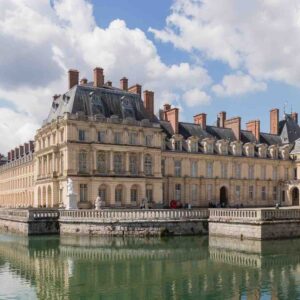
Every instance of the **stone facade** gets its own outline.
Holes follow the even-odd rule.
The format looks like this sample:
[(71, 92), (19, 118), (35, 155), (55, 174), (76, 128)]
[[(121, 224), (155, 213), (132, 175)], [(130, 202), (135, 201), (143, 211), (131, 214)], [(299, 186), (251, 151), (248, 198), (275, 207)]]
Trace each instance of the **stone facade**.
[[(145, 90), (142, 97), (142, 88), (139, 84), (128, 88), (128, 78), (121, 78), (120, 88), (113, 87), (111, 82), (104, 83), (104, 71), (100, 68), (95, 68), (92, 83), (83, 78), (79, 83), (79, 71), (69, 70), (69, 89), (64, 95), (54, 95), (49, 116), (35, 135), (33, 148), (27, 154), (23, 145), (8, 153), (7, 162), (0, 166), (0, 205), (4, 207), (62, 207), (66, 205), (67, 179), (73, 179), (75, 192), (82, 207), (92, 207), (98, 194), (104, 200), (107, 207), (139, 207), (148, 202), (150, 206), (158, 208), (169, 205), (172, 200), (180, 201), (182, 205), (191, 205), (195, 207), (206, 207), (210, 204), (224, 206), (273, 206), (277, 203), (284, 205), (299, 205), (299, 190), (297, 196), (293, 191), (298, 185), (295, 162), (292, 158), (297, 154), (290, 155), (300, 131), (295, 115), (286, 115), (284, 121), (279, 121), (278, 110), (271, 110), (271, 134), (260, 132), (260, 124), (258, 120), (247, 122), (247, 130), (242, 130), (240, 117), (226, 119), (226, 112), (220, 112), (216, 126), (206, 125), (206, 114), (202, 113), (196, 115), (193, 123), (179, 122), (179, 109), (166, 104), (159, 114), (159, 120), (154, 113), (154, 93)], [(295, 134), (292, 138), (284, 133), (290, 131), (288, 126), (295, 126)]]

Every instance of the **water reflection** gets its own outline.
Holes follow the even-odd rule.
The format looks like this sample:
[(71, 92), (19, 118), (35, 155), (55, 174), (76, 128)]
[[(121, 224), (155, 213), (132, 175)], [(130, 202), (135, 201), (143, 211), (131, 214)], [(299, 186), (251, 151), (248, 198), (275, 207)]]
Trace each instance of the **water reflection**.
[[(300, 299), (300, 240), (261, 242), (228, 240), (230, 239), (189, 237), (163, 239), (64, 237), (36, 237), (28, 238), (17, 236), (0, 235), (0, 299), (120, 299), (259, 299), (265, 297), (269, 299)], [(14, 283), (14, 288), (10, 287), (10, 282)]]

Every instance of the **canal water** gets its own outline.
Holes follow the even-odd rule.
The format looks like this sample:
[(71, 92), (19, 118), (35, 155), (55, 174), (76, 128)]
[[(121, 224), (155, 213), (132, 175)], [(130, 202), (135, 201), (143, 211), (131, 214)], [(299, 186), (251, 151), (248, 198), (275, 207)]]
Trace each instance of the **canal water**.
[(45, 237), (25, 237), (1, 234), (0, 239), (0, 299), (140, 299), (300, 299), (300, 240), (262, 242), (238, 241), (218, 238), (198, 237), (182, 237), (158, 239), (132, 238), (101, 238), (49, 236)]

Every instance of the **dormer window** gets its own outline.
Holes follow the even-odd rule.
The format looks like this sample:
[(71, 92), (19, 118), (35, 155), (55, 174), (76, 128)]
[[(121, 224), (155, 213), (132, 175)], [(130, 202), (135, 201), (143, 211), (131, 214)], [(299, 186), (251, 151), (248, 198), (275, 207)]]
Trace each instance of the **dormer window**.
[(171, 140), (172, 145), (172, 149), (175, 151), (182, 151), (182, 136), (178, 135), (174, 135)]
[(246, 143), (244, 146), (244, 151), (246, 156), (249, 157), (253, 157), (254, 155), (254, 144), (250, 143)]
[(271, 159), (277, 159), (278, 157), (278, 147), (275, 145), (271, 145), (273, 146), (270, 146), (268, 150), (269, 150), (269, 154)]
[(188, 151), (191, 152), (198, 152), (198, 138), (194, 137), (190, 137), (187, 139)]
[(267, 145), (265, 144), (262, 144), (258, 145), (258, 156), (261, 158), (266, 158), (267, 154)]
[(150, 147), (151, 145), (152, 147), (152, 142), (153, 138), (152, 135), (146, 135), (145, 138), (145, 142), (146, 146)]
[(174, 145), (175, 147), (175, 149), (173, 150), (177, 151), (181, 151), (181, 146), (182, 148), (181, 143), (181, 141), (175, 141)]
[(209, 154), (213, 154), (214, 150), (214, 139), (204, 138), (206, 139), (203, 139), (202, 143), (204, 151), (204, 153)]
[(289, 147), (290, 146), (286, 145), (282, 147), (281, 147), (279, 151), (280, 153), (280, 157), (284, 160), (288, 160), (289, 158)]
[(242, 146), (240, 142), (236, 141), (234, 142), (232, 142), (231, 145), (231, 150), (233, 155), (237, 156), (241, 156), (242, 154)]
[(228, 142), (225, 140), (219, 140), (216, 142), (216, 146), (217, 148), (218, 154), (223, 155), (228, 155)]

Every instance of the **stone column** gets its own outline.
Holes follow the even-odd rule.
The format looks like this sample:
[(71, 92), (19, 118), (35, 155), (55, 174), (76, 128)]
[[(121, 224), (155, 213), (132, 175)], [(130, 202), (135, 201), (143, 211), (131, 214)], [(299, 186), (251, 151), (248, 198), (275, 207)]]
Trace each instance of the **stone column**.
[(129, 152), (126, 152), (125, 155), (125, 174), (128, 175), (129, 175)]
[(112, 175), (114, 174), (114, 160), (113, 162), (114, 158), (114, 152), (111, 150), (109, 154), (109, 174)]

